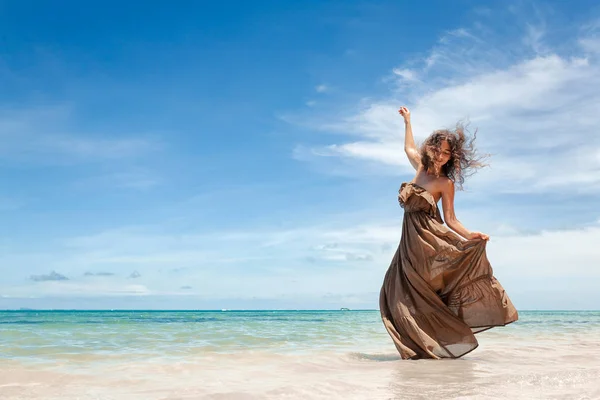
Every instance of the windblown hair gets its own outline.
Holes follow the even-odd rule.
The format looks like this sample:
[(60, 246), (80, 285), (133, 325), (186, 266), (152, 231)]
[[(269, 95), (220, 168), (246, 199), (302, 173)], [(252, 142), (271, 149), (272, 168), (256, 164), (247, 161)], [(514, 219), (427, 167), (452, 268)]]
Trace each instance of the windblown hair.
[(462, 191), (465, 178), (474, 174), (478, 169), (488, 165), (482, 162), (488, 155), (478, 155), (475, 148), (474, 143), (477, 131), (476, 130), (471, 139), (465, 135), (465, 126), (459, 122), (454, 130), (442, 129), (434, 131), (425, 141), (422, 145), (420, 151), (422, 165), (427, 170), (433, 169), (434, 161), (441, 151), (441, 145), (443, 141), (447, 141), (450, 147), (451, 155), (447, 163), (442, 166), (441, 173), (453, 181), (458, 189)]

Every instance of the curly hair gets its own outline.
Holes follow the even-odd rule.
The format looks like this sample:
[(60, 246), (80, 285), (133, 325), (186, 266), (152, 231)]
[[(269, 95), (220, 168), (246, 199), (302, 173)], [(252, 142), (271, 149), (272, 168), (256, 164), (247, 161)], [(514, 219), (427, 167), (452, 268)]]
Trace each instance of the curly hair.
[(463, 190), (463, 185), (465, 178), (474, 174), (478, 169), (488, 165), (482, 162), (488, 155), (478, 155), (474, 145), (477, 129), (471, 139), (464, 134), (466, 129), (463, 124), (459, 122), (454, 130), (442, 129), (434, 131), (425, 141), (422, 145), (420, 151), (422, 166), (427, 170), (433, 167), (434, 161), (440, 153), (441, 145), (443, 141), (447, 141), (451, 151), (451, 155), (447, 163), (443, 165), (440, 172), (453, 181), (459, 190)]

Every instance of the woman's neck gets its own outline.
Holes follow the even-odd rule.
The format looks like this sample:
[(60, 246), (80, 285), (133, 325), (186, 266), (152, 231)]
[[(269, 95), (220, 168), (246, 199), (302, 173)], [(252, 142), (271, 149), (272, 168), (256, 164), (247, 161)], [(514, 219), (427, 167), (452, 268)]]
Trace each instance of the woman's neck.
[(440, 176), (442, 171), (441, 172), (441, 167), (434, 166), (432, 167), (431, 167), (427, 170), (427, 174), (430, 175)]

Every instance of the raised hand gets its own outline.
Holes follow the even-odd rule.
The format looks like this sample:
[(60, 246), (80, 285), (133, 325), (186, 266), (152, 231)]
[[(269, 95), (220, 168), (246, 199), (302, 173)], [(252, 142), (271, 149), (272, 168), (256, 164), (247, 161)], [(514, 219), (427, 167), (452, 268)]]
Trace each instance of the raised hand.
[(405, 123), (411, 122), (410, 121), (410, 111), (404, 106), (402, 106), (398, 111), (400, 115), (402, 115), (404, 119)]

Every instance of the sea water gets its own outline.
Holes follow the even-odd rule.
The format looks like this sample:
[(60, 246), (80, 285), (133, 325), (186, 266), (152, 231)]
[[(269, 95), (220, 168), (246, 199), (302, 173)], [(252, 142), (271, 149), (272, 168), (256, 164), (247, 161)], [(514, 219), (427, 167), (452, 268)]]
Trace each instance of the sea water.
[(459, 360), (401, 360), (384, 328), (377, 310), (347, 311), (28, 311), (0, 311), (0, 399), (432, 399), (600, 399), (600, 311), (520, 311), (520, 321), (478, 334), (479, 347)]

